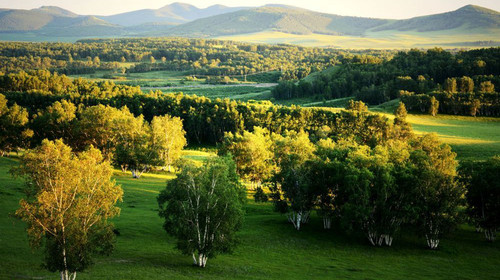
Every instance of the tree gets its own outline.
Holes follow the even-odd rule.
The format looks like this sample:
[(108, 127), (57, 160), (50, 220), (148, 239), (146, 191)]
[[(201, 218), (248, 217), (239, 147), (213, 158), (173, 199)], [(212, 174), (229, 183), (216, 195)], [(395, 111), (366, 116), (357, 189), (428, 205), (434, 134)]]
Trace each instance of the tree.
[(433, 116), (436, 116), (438, 114), (439, 106), (439, 102), (433, 95), (430, 99), (429, 114)]
[(168, 171), (170, 172), (172, 164), (181, 157), (182, 149), (186, 146), (187, 142), (185, 136), (186, 133), (183, 128), (182, 121), (179, 117), (172, 117), (168, 115), (156, 117), (154, 117), (151, 123), (152, 145), (158, 147), (161, 162), (168, 167)]
[(460, 92), (463, 93), (470, 93), (474, 91), (474, 81), (469, 77), (465, 76), (461, 78), (460, 79)]
[(447, 78), (444, 83), (443, 88), (444, 91), (448, 93), (456, 93), (457, 91), (457, 82), (455, 78)]
[(15, 104), (10, 107), (7, 106), (7, 100), (4, 95), (0, 94), (0, 157), (13, 150), (26, 147), (28, 146), (28, 141), (33, 135), (33, 131), (27, 127), (29, 120), (29, 115), (27, 110)]
[(168, 233), (177, 239), (177, 248), (185, 254), (193, 256), (194, 265), (205, 267), (208, 259), (222, 253), (231, 251), (235, 244), (235, 232), (241, 227), (243, 216), (243, 205), (246, 198), (244, 189), (239, 180), (234, 163), (230, 157), (217, 157), (206, 161), (202, 167), (186, 164), (181, 167), (182, 171), (176, 178), (168, 182), (166, 189), (162, 191), (158, 197), (159, 209), (159, 215), (165, 219), (164, 228)]
[(400, 102), (398, 108), (397, 108), (394, 113), (395, 117), (393, 124), (394, 122), (394, 137), (397, 139), (402, 140), (411, 138), (413, 135), (412, 128), (410, 124), (406, 121), (407, 113), (406, 107), (405, 106), (403, 102)]
[(495, 88), (494, 84), (490, 81), (486, 81), (481, 83), (480, 84), (479, 92), (484, 93), (493, 93), (495, 92)]
[(496, 156), (484, 162), (473, 162), (465, 163), (460, 167), (461, 178), (465, 183), (467, 187), (467, 198), (468, 212), (475, 225), (484, 230), (486, 239), (492, 243), (495, 239), (497, 230), (500, 228), (500, 182), (497, 175), (500, 174), (500, 157)]
[(302, 224), (306, 223), (309, 219), (310, 211), (314, 204), (314, 196), (313, 189), (308, 181), (309, 177), (310, 169), (305, 163), (314, 157), (315, 146), (311, 142), (307, 133), (302, 131), (298, 132), (290, 132), (284, 137), (280, 135), (274, 135), (274, 158), (278, 169), (271, 179), (274, 185), (271, 189), (275, 207), (276, 210), (287, 214), (289, 220), (297, 230), (300, 230)]
[(481, 103), (479, 99), (475, 99), (471, 101), (470, 108), (470, 114), (475, 117), (481, 106)]
[(124, 126), (118, 128), (117, 123), (122, 123), (125, 125), (129, 123), (128, 120), (132, 120), (133, 116), (126, 107), (119, 110), (110, 106), (98, 105), (84, 108), (79, 113), (76, 131), (76, 142), (72, 145), (74, 149), (78, 148), (82, 149), (91, 145), (100, 150), (107, 159), (111, 159), (113, 156), (114, 150), (117, 143), (117, 135), (125, 132), (126, 131)]
[(71, 145), (74, 144), (73, 136), (75, 128), (76, 111), (77, 109), (75, 105), (69, 101), (65, 100), (57, 101), (43, 111), (38, 113), (34, 118), (32, 126), (34, 130), (36, 143), (40, 143), (44, 139), (54, 140), (57, 139), (64, 139), (66, 143)]
[(408, 173), (413, 175), (412, 184), (414, 188), (413, 201), (415, 208), (415, 215), (414, 219), (421, 232), (425, 235), (429, 249), (437, 249), (441, 237), (449, 231), (454, 228), (459, 218), (459, 212), (458, 208), (465, 192), (463, 186), (457, 182), (457, 161), (455, 160), (456, 154), (452, 152), (448, 145), (441, 144), (435, 134), (427, 134), (414, 140), (412, 144), (413, 150), (410, 155), (411, 167), (412, 171)]
[(93, 148), (75, 155), (71, 149), (60, 140), (53, 141), (44, 140), (38, 148), (28, 151), (21, 159), (19, 168), (13, 170), (13, 173), (25, 177), (27, 181), (27, 198), (20, 201), (20, 207), (15, 214), (28, 224), (27, 232), (30, 239), (31, 245), (34, 249), (45, 243), (45, 266), (51, 271), (59, 271), (63, 280), (76, 279), (76, 271), (82, 271), (92, 264), (92, 256), (96, 254), (109, 254), (113, 247), (112, 242), (114, 236), (111, 225), (107, 223), (108, 219), (119, 214), (120, 209), (115, 206), (116, 202), (122, 198), (123, 190), (111, 180), (113, 170), (109, 162), (104, 160), (100, 152)]
[(359, 112), (366, 112), (368, 111), (368, 107), (361, 101), (359, 101), (349, 100), (349, 102), (346, 108), (346, 110), (351, 110)]
[(234, 135), (231, 133), (226, 133), (223, 146), (219, 153), (224, 154), (231, 153), (236, 163), (238, 172), (243, 178), (255, 183), (259, 186), (261, 182), (270, 178), (272, 172), (275, 168), (273, 161), (273, 156), (271, 136), (268, 130), (258, 127), (254, 127), (254, 132), (245, 131), (241, 134), (237, 133)]
[(117, 130), (115, 155), (114, 160), (122, 169), (124, 172), (127, 168), (131, 171), (133, 178), (139, 179), (143, 173), (152, 166), (158, 165), (162, 165), (161, 154), (163, 147), (160, 142), (156, 143), (153, 140), (153, 134), (150, 126), (144, 119), (142, 115), (136, 118), (131, 115), (127, 117), (117, 119), (116, 123), (114, 124)]
[(398, 166), (404, 166), (405, 158), (396, 163), (390, 154), (402, 152), (398, 149), (392, 150), (387, 146), (378, 146), (372, 149), (366, 146), (353, 146), (348, 152), (344, 165), (342, 183), (343, 187), (338, 190), (337, 206), (344, 227), (351, 231), (359, 230), (363, 232), (373, 246), (392, 245), (393, 239), (407, 215), (405, 207), (408, 202), (408, 184), (398, 184)]

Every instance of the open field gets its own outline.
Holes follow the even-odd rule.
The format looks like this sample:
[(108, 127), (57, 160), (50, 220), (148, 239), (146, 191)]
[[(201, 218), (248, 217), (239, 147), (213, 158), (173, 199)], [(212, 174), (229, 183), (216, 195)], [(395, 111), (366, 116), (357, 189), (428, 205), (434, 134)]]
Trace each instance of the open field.
[[(310, 223), (299, 232), (286, 222), (286, 218), (273, 212), (270, 203), (257, 204), (250, 200), (246, 206), (246, 215), (243, 228), (238, 235), (241, 241), (233, 254), (220, 256), (209, 260), (207, 269), (201, 269), (191, 266), (191, 257), (181, 255), (174, 247), (176, 242), (163, 231), (161, 218), (157, 214), (156, 196), (165, 186), (166, 180), (173, 178), (174, 174), (145, 174), (140, 180), (132, 179), (130, 175), (116, 171), (114, 177), (124, 190), (124, 199), (120, 206), (122, 210), (121, 215), (113, 221), (121, 234), (117, 237), (116, 249), (111, 256), (96, 258), (96, 265), (87, 271), (78, 275), (78, 279), (310, 279), (496, 279), (500, 262), (500, 243), (488, 243), (469, 226), (462, 226), (455, 233), (443, 240), (438, 251), (426, 250), (424, 239), (411, 235), (398, 238), (391, 248), (374, 248), (362, 237), (347, 235), (335, 228), (328, 232), (322, 229), (322, 221), (314, 214)], [(14, 212), (22, 195), (23, 182), (10, 176), (8, 170), (17, 164), (17, 160), (12, 158), (0, 158), (0, 263), (0, 279), (57, 279), (59, 275), (45, 271), (40, 265), (42, 256), (40, 251), (32, 251), (29, 247), (23, 223), (9, 215)], [(188, 151), (184, 155), (192, 159), (200, 160), (211, 154), (206, 152)]]
[[(443, 47), (444, 48), (479, 47), (479, 45), (475, 46), (473, 42), (484, 41), (490, 41), (493, 37), (500, 38), (500, 34), (490, 34), (481, 30), (477, 33), (466, 38), (462, 35), (439, 31), (421, 33), (417, 32), (396, 32), (393, 30), (389, 32), (368, 32), (364, 37), (354, 36), (340, 36), (317, 34), (308, 34), (306, 35), (292, 34), (274, 31), (266, 31), (254, 33), (216, 37), (219, 39), (241, 41), (253, 43), (286, 44), (292, 44), (305, 46), (326, 47), (330, 47), (346, 49), (398, 49), (421, 48)], [(500, 41), (495, 43), (500, 46)], [(498, 31), (493, 32), (498, 33)]]

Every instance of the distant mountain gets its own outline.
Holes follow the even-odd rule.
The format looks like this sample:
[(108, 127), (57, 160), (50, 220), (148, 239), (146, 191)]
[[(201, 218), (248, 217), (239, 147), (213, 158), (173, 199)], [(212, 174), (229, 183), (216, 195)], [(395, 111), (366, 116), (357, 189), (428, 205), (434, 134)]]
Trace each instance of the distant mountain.
[[(27, 10), (0, 10), (0, 31), (15, 32), (22, 32), (35, 31), (41, 34), (47, 34), (49, 33), (60, 36), (92, 36), (94, 32), (97, 34), (102, 34), (102, 27), (109, 29), (105, 34), (116, 33), (117, 28), (122, 29), (117, 26), (92, 16), (80, 16), (69, 11), (56, 7), (48, 6), (44, 6), (37, 9)], [(116, 30), (113, 32), (109, 31)]]
[(158, 9), (145, 9), (109, 16), (98, 16), (102, 19), (112, 23), (124, 26), (133, 26), (148, 23), (161, 23), (165, 22), (179, 24), (184, 23), (201, 18), (212, 16), (244, 9), (243, 7), (229, 7), (218, 5), (211, 6), (204, 9), (200, 9), (190, 4), (180, 3), (176, 2)]
[(343, 16), (320, 13), (294, 7), (281, 5), (269, 5), (264, 7), (244, 10), (200, 19), (171, 28), (166, 32), (169, 34), (182, 36), (205, 37), (237, 34), (258, 32), (266, 30), (271, 30), (294, 34), (317, 34), (340, 35), (362, 35), (366, 30), (392, 22), (391, 20)]
[(461, 28), (467, 30), (479, 28), (496, 29), (500, 28), (500, 13), (496, 11), (473, 5), (468, 5), (455, 11), (439, 14), (427, 16), (417, 17), (405, 20), (399, 20), (387, 25), (376, 28), (372, 31), (398, 30), (396, 31), (411, 31), (424, 32), (448, 30)]
[[(337, 46), (343, 42), (351, 42), (356, 47), (370, 47), (381, 40), (386, 42), (390, 45), (398, 41), (428, 39), (426, 45), (438, 44), (450, 46), (459, 43), (464, 46), (471, 42), (484, 42), (495, 41), (500, 35), (500, 12), (477, 6), (469, 5), (450, 12), (401, 20), (394, 20), (344, 16), (322, 13), (285, 5), (269, 5), (253, 8), (216, 5), (201, 9), (189, 4), (181, 3), (174, 3), (158, 9), (146, 9), (108, 16), (82, 16), (54, 6), (44, 6), (33, 10), (0, 9), (0, 39), (21, 38), (25, 32), (27, 40), (34, 38), (41, 41), (45, 38), (77, 37), (134, 36), (138, 37), (153, 36), (215, 37), (234, 38), (256, 42), (287, 42), (287, 38), (293, 38), (292, 42), (301, 44), (308, 40), (315, 42), (320, 41), (327, 46)], [(413, 46), (427, 46), (422, 42), (415, 42)], [(337, 37), (328, 37), (334, 35), (348, 38), (343, 41)], [(16, 33), (11, 36), (1, 36), (2, 33)]]

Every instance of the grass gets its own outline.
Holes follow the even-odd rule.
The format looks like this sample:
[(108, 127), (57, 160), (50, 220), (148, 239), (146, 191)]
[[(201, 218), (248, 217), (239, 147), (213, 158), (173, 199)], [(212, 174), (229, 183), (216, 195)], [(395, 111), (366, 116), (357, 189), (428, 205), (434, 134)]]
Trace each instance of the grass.
[(457, 31), (455, 33), (450, 31), (418, 32), (411, 31), (399, 32), (394, 30), (381, 32), (368, 32), (363, 36), (338, 36), (312, 33), (307, 35), (291, 34), (269, 30), (260, 32), (225, 36), (219, 36), (217, 39), (240, 41), (254, 43), (281, 44), (292, 44), (313, 47), (330, 47), (348, 49), (400, 49), (441, 47), (446, 48), (475, 47), (474, 42), (483, 41), (490, 41), (500, 36), (499, 32), (494, 30), (479, 30), (473, 34), (469, 34), (465, 37)]
[[(500, 155), (500, 118), (442, 115), (433, 116), (426, 114), (409, 114), (407, 120), (412, 126), (416, 133), (437, 133), (440, 139), (445, 143), (449, 144), (457, 154), (458, 159), (485, 159), (496, 155)], [(394, 111), (399, 104), (399, 100), (393, 100), (371, 108), (371, 111), (378, 112), (392, 119)]]
[(208, 97), (212, 99), (221, 98), (230, 98), (236, 100), (249, 101), (247, 100), (253, 99), (257, 100), (268, 99), (271, 97), (271, 91), (272, 87), (268, 86), (265, 83), (264, 86), (246, 85), (207, 85), (196, 87), (191, 87), (161, 88), (162, 91), (167, 92), (182, 92), (185, 94), (193, 95), (204, 96)]
[[(121, 215), (113, 221), (120, 234), (117, 238), (116, 249), (110, 257), (97, 257), (95, 266), (78, 275), (78, 279), (288, 279), (496, 279), (500, 262), (500, 243), (488, 243), (469, 226), (462, 226), (452, 235), (442, 241), (440, 251), (425, 250), (423, 239), (407, 233), (396, 240), (392, 248), (372, 248), (364, 238), (346, 234), (335, 228), (329, 231), (322, 230), (322, 221), (314, 214), (310, 223), (299, 232), (286, 222), (286, 218), (273, 212), (270, 203), (256, 204), (250, 200), (246, 206), (245, 224), (239, 233), (240, 243), (232, 254), (209, 259), (207, 269), (201, 269), (191, 266), (191, 257), (182, 255), (174, 247), (176, 241), (167, 236), (162, 228), (162, 220), (157, 214), (156, 196), (165, 186), (165, 181), (173, 178), (174, 174), (145, 174), (140, 180), (132, 179), (130, 175), (116, 171), (114, 178), (124, 189)], [(15, 158), (0, 158), (0, 259), (0, 279), (56, 279), (59, 275), (44, 270), (40, 265), (42, 258), (41, 252), (29, 249), (23, 222), (9, 216), (14, 212), (22, 195), (23, 181), (11, 178), (7, 171), (18, 163)], [(184, 156), (194, 157), (198, 160), (211, 155), (211, 152), (187, 151)]]

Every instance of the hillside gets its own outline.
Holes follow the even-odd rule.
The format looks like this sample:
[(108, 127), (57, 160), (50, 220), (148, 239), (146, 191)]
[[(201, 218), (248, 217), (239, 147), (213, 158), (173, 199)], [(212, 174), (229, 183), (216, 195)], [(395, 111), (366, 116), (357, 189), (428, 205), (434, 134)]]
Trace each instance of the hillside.
[(202, 9), (195, 7), (195, 6), (183, 3), (173, 3), (158, 9), (145, 9), (109, 16), (97, 16), (100, 18), (114, 24), (125, 26), (131, 26), (140, 25), (148, 23), (175, 23), (177, 24), (184, 23), (201, 18), (212, 16), (235, 11), (244, 8), (236, 7), (228, 7), (220, 5), (215, 5)]
[(450, 12), (401, 20), (393, 20), (345, 16), (322, 13), (285, 5), (270, 5), (254, 8), (215, 5), (205, 8), (198, 8), (190, 4), (174, 3), (158, 9), (146, 9), (108, 16), (82, 16), (60, 8), (51, 6), (44, 6), (37, 9), (25, 10), (0, 9), (0, 30), (2, 40), (46, 41), (76, 40), (86, 37), (115, 37), (120, 36), (153, 37), (172, 36), (227, 39), (256, 43), (283, 43), (303, 45), (342, 48), (392, 48), (465, 47), (498, 46), (500, 35), (500, 12), (477, 6), (469, 5)]
[(239, 11), (201, 19), (175, 27), (168, 31), (168, 34), (194, 37), (207, 36), (216, 36), (258, 32), (266, 30), (278, 31), (293, 34), (318, 34), (341, 35), (360, 35), (369, 29), (390, 22), (389, 20), (340, 16), (320, 13), (298, 8), (287, 6), (279, 6), (272, 5), (258, 8)]
[(372, 31), (398, 30), (396, 31), (411, 31), (424, 32), (448, 30), (463, 28), (463, 29), (467, 30), (483, 28), (492, 29), (496, 29), (500, 28), (500, 13), (496, 11), (473, 5), (469, 5), (455, 11), (439, 14), (414, 18), (405, 20), (399, 20), (387, 25), (376, 28)]

